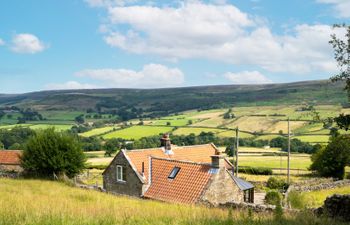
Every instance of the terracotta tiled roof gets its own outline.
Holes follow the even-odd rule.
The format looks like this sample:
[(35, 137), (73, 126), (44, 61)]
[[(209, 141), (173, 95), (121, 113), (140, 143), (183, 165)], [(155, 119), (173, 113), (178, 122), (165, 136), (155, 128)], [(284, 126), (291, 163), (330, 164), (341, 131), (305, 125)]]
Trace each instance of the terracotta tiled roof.
[[(150, 186), (144, 195), (144, 197), (157, 200), (172, 202), (192, 204), (196, 203), (207, 184), (211, 176), (210, 172), (209, 174), (210, 165), (174, 160), (156, 158), (152, 158), (151, 182)], [(174, 167), (179, 167), (180, 169), (178, 173), (174, 179), (170, 179), (168, 178), (170, 174)]]
[(0, 164), (13, 165), (20, 165), (20, 157), (22, 153), (21, 151), (15, 150), (0, 150)]
[[(149, 163), (149, 156), (160, 158), (171, 159), (175, 160), (190, 161), (200, 163), (211, 163), (211, 156), (217, 154), (217, 148), (212, 144), (203, 144), (205, 145), (181, 146), (173, 146), (172, 148), (173, 154), (169, 155), (164, 153), (164, 148), (158, 148), (137, 150), (125, 151), (125, 155), (129, 158), (129, 160), (134, 166), (140, 175), (142, 172), (142, 162), (144, 162), (144, 167), (145, 183), (148, 183)], [(229, 170), (232, 166), (226, 161), (226, 166)]]

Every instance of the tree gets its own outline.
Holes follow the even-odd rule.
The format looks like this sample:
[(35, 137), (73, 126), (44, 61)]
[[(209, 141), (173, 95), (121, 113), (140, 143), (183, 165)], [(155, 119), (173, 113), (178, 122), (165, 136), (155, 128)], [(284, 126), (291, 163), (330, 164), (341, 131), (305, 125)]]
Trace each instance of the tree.
[(75, 121), (79, 124), (83, 124), (85, 121), (83, 113), (82, 115), (77, 116), (75, 119)]
[(123, 142), (122, 140), (114, 138), (115, 139), (111, 139), (107, 140), (104, 146), (105, 152), (105, 156), (109, 156), (109, 157), (113, 154), (117, 152), (117, 151), (121, 149)]
[(326, 148), (322, 148), (312, 155), (312, 164), (310, 169), (315, 170), (322, 176), (327, 177), (332, 177), (340, 179), (344, 179), (345, 170), (345, 166), (350, 165), (350, 135), (338, 135), (340, 136), (333, 137), (329, 143)]
[(28, 141), (22, 157), (22, 166), (27, 172), (42, 176), (50, 176), (54, 173), (58, 175), (66, 175), (69, 177), (73, 177), (81, 172), (84, 168), (86, 159), (78, 141), (75, 137), (67, 133), (60, 133), (55, 131), (53, 127), (45, 130), (39, 131), (32, 137)]
[[(336, 29), (340, 29), (345, 30), (345, 39), (336, 35), (335, 33), (331, 35), (331, 39), (329, 42), (332, 46), (334, 50), (334, 57), (337, 62), (339, 70), (339, 73), (331, 77), (331, 81), (334, 82), (341, 81), (345, 81), (345, 89), (348, 95), (348, 99), (350, 100), (350, 26), (343, 24), (337, 24), (333, 26)], [(335, 118), (335, 121), (340, 128), (347, 130), (350, 128), (350, 115), (341, 114), (339, 117)]]

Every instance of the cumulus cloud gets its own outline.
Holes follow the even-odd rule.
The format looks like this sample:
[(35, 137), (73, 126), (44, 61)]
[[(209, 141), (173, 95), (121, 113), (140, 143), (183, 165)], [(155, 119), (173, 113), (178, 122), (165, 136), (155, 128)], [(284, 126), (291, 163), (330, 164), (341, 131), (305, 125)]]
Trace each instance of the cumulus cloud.
[(65, 83), (57, 83), (47, 84), (45, 87), (45, 89), (50, 90), (63, 90), (80, 89), (93, 89), (100, 88), (100, 87), (95, 85), (83, 83), (80, 83), (76, 81), (69, 81)]
[(155, 64), (149, 64), (144, 66), (142, 70), (138, 71), (131, 70), (125, 69), (89, 69), (77, 72), (75, 75), (79, 77), (86, 77), (105, 82), (107, 87), (124, 88), (150, 88), (171, 87), (178, 86), (184, 83), (184, 75), (180, 69), (174, 68), (169, 68), (163, 65)]
[(257, 84), (272, 83), (272, 81), (258, 71), (243, 71), (241, 72), (233, 73), (231, 72), (225, 73), (223, 76), (229, 80), (234, 84)]
[(0, 46), (5, 45), (5, 43), (0, 37)]
[(41, 41), (40, 42), (39, 38), (32, 34), (24, 33), (20, 34), (18, 34), (13, 37), (12, 41), (12, 45), (11, 50), (17, 53), (30, 54), (34, 54), (42, 51), (46, 49), (47, 46)]
[[(233, 5), (228, 4), (222, 1), (223, 5), (206, 3), (199, 1), (186, 1), (176, 6), (164, 6), (166, 7), (144, 5), (122, 6), (107, 6), (109, 23), (103, 25), (109, 28), (104, 30), (104, 40), (109, 45), (136, 54), (151, 54), (160, 56), (164, 58), (173, 60), (195, 58), (203, 58), (238, 65), (254, 65), (270, 72), (288, 72), (302, 74), (313, 72), (335, 72), (336, 65), (332, 57), (333, 53), (331, 47), (328, 43), (332, 29), (329, 25), (313, 25), (301, 24), (294, 27), (288, 34), (274, 34), (264, 21), (255, 16), (243, 12)], [(118, 29), (120, 25), (128, 27), (127, 29)]]
[(318, 3), (331, 4), (333, 7), (335, 12), (336, 17), (345, 18), (350, 18), (350, 1), (348, 0), (317, 0)]

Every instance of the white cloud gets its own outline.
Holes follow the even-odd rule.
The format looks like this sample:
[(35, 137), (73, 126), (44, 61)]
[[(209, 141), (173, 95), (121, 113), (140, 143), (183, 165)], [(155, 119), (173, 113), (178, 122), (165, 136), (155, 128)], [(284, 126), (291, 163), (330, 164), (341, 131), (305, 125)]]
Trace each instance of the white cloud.
[(58, 83), (47, 84), (45, 87), (45, 89), (50, 90), (62, 90), (79, 89), (92, 89), (101, 88), (98, 86), (90, 84), (80, 83), (76, 81), (68, 81), (68, 82), (60, 84)]
[(0, 37), (0, 46), (5, 45), (5, 43)]
[(18, 34), (13, 37), (12, 42), (12, 48), (11, 46), (12, 51), (16, 52), (17, 53), (24, 53), (34, 54), (42, 51), (46, 49), (47, 47), (43, 42), (39, 40), (39, 38), (32, 34), (24, 33), (20, 34)]
[(106, 82), (106, 87), (125, 88), (150, 88), (171, 87), (178, 86), (184, 83), (184, 75), (180, 69), (174, 68), (169, 68), (165, 66), (157, 64), (149, 64), (145, 65), (141, 71), (137, 71), (124, 69), (89, 69), (78, 72), (75, 75), (79, 77), (88, 77), (93, 79), (102, 81)]
[[(310, 25), (304, 24), (295, 26), (291, 33), (280, 35), (274, 34), (262, 19), (246, 14), (234, 6), (227, 4), (221, 5), (204, 3), (199, 1), (182, 2), (178, 7), (135, 6), (119, 7), (107, 7), (109, 14), (110, 23), (108, 29), (104, 29), (105, 35), (105, 42), (110, 46), (119, 48), (132, 53), (157, 55), (163, 58), (172, 60), (194, 58), (203, 58), (238, 65), (254, 65), (271, 72), (287, 72), (305, 74), (312, 72), (335, 72), (336, 65), (332, 57), (333, 53), (331, 47), (328, 43), (332, 29), (329, 25)], [(130, 28), (124, 31), (117, 28), (121, 25), (126, 25)]]
[(317, 0), (318, 3), (330, 4), (333, 5), (334, 11), (335, 9), (336, 17), (343, 18), (350, 18), (350, 1), (348, 0)]
[(225, 73), (223, 76), (229, 80), (234, 84), (257, 84), (272, 83), (272, 81), (258, 71), (243, 71), (241, 72), (233, 73), (231, 72)]

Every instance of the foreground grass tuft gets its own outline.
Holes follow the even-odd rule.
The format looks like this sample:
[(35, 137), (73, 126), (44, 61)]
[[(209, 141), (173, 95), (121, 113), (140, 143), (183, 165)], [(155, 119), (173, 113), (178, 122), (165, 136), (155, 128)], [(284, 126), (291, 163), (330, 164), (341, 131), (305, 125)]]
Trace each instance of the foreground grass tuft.
[(251, 212), (213, 208), (163, 203), (159, 202), (142, 200), (110, 195), (93, 191), (84, 190), (67, 186), (62, 183), (48, 181), (30, 180), (18, 180), (0, 179), (0, 225), (14, 225), (18, 224), (39, 225), (77, 225), (86, 224), (90, 225), (135, 224), (202, 224), (214, 225), (219, 224), (235, 224), (243, 225), (248, 224), (265, 225), (286, 224), (284, 225), (328, 224), (337, 224), (333, 221), (328, 221), (311, 216), (285, 215), (280, 221), (274, 221), (274, 214), (252, 214)]

